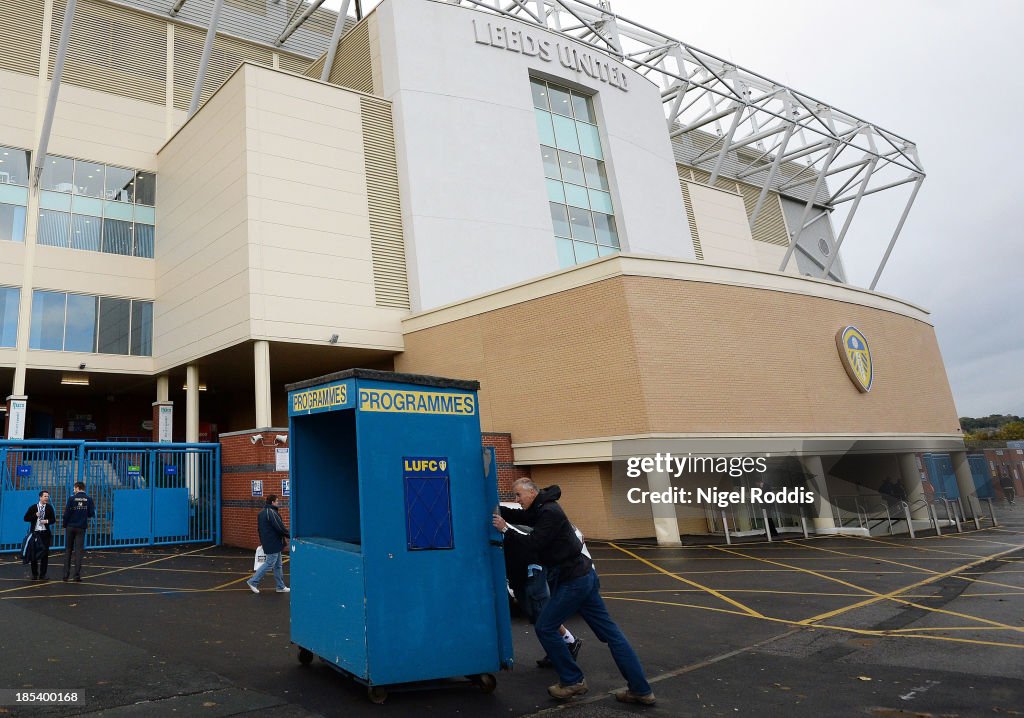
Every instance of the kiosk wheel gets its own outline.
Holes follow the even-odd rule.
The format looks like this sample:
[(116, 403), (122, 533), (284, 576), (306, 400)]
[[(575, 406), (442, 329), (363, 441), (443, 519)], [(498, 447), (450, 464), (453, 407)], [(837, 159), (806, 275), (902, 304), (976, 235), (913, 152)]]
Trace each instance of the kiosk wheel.
[(367, 689), (367, 694), (370, 701), (375, 704), (383, 704), (386, 700), (388, 696), (388, 693), (386, 689), (380, 686), (369, 686)]
[(470, 677), (471, 682), (480, 688), (482, 692), (486, 694), (492, 693), (496, 690), (497, 682), (495, 676), (489, 673), (475, 675)]
[(301, 665), (307, 666), (311, 664), (315, 656), (312, 652), (304, 648), (299, 648), (298, 659)]

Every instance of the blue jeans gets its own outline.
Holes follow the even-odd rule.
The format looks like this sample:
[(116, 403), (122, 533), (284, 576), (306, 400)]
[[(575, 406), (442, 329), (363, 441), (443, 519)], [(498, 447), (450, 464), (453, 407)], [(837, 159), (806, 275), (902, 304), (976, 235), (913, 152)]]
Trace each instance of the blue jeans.
[(252, 578), (247, 582), (257, 586), (263, 577), (272, 567), (274, 577), (276, 581), (277, 589), (283, 589), (285, 585), (283, 573), (282, 552), (271, 554), (267, 554), (264, 562), (256, 571)]
[(537, 637), (550, 658), (562, 684), (571, 685), (583, 681), (584, 675), (570, 654), (568, 646), (559, 634), (558, 627), (578, 612), (600, 641), (606, 643), (621, 674), (626, 679), (629, 690), (638, 695), (646, 695), (652, 692), (636, 654), (621, 631), (612, 619), (599, 592), (600, 584), (596, 571), (592, 569), (586, 575), (572, 580), (556, 583), (551, 597), (535, 624)]

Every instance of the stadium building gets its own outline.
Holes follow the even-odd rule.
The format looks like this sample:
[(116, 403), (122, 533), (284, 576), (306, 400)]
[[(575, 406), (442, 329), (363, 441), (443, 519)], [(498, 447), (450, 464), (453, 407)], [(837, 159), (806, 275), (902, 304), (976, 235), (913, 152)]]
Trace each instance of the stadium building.
[[(255, 434), (287, 424), (284, 384), (359, 366), (479, 380), (481, 425), (497, 453), (502, 481), (521, 474), (562, 486), (566, 509), (593, 538), (656, 537), (664, 542), (721, 528), (721, 513), (705, 506), (627, 506), (613, 477), (613, 458), (662, 450), (726, 456), (767, 455), (794, 458), (821, 498), (810, 517), (813, 531), (842, 531), (842, 496), (876, 489), (887, 475), (901, 481), (917, 520), (927, 518), (915, 452), (950, 452), (962, 492), (972, 486), (957, 415), (928, 311), (874, 289), (925, 175), (914, 144), (891, 131), (616, 14), (607, 4), (552, 0), (512, 3), (385, 0), (368, 12), (346, 0), (340, 13), (298, 0), (20, 0), (0, 9), (0, 381), (8, 385), (8, 437), (86, 439), (158, 436), (161, 410), (174, 417), (161, 439), (221, 440), (235, 480), (263, 461), (241, 450)], [(869, 288), (848, 284), (840, 250), (857, 239), (857, 211), (862, 202), (889, 202), (894, 209), (888, 245)], [(756, 527), (761, 516), (737, 508), (727, 519), (740, 529)], [(646, 490), (664, 490), (672, 477), (651, 470), (642, 479)]]

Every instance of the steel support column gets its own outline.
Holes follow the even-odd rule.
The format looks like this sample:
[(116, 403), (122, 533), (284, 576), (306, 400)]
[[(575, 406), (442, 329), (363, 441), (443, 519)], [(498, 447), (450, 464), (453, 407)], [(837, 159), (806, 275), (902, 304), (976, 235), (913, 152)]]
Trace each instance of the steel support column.
[(924, 178), (918, 177), (911, 195), (905, 207), (898, 224), (879, 266), (869, 287), (870, 290), (874, 290), (890, 256), (893, 248), (903, 227), (910, 210), (915, 200)]
[(322, 70), (320, 79), (324, 82), (328, 81), (335, 57), (342, 38), (346, 19), (351, 0), (344, 0), (338, 14), (324, 66)]
[(838, 142), (832, 144), (828, 155), (820, 171), (819, 176), (797, 225), (798, 229), (791, 241), (779, 268), (778, 272), (784, 272), (786, 267), (803, 232), (804, 226), (812, 208), (821, 186), (824, 182), (827, 170), (835, 157), (840, 146)]
[(188, 113), (188, 117), (192, 117), (198, 109), (209, 61), (223, 3), (223, 0), (214, 0), (214, 4), (199, 66), (194, 86)]
[(76, 4), (76, 0), (67, 0), (60, 38), (51, 81), (47, 103), (39, 139), (38, 147), (34, 160), (34, 166), (32, 180), (32, 186), (37, 188), (46, 155), (65, 62)]

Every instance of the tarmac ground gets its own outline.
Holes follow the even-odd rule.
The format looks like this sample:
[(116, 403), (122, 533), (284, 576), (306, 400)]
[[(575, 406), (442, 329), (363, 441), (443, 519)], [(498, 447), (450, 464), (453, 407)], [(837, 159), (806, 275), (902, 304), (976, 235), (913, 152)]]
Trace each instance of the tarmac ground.
[(1024, 506), (998, 509), (1000, 526), (927, 537), (785, 537), (777, 542), (661, 548), (644, 542), (589, 542), (607, 604), (642, 659), (659, 701), (653, 708), (618, 704), (609, 693), (625, 685), (606, 650), (577, 616), (569, 625), (585, 642), (579, 658), (591, 692), (564, 705), (548, 699), (545, 689), (557, 675), (533, 665), (542, 652), (526, 620), (513, 618), (516, 670), (497, 674), (498, 687), (491, 695), (466, 685), (391, 693), (382, 706), (369, 702), (366, 689), (321, 661), (302, 667), (289, 640), (289, 595), (275, 593), (269, 577), (257, 597), (244, 584), (252, 566), (251, 552), (206, 545), (87, 551), (82, 583), (62, 583), (62, 553), (51, 554), (49, 583), (27, 581), (27, 568), (9, 554), (0, 558), (0, 689), (81, 691), (86, 702), (70, 706), (0, 706), (0, 715), (223, 716), (266, 714), (281, 718), (308, 716), (525, 716), (551, 712), (565, 717), (682, 716), (866, 716), (899, 717), (1024, 715)]

